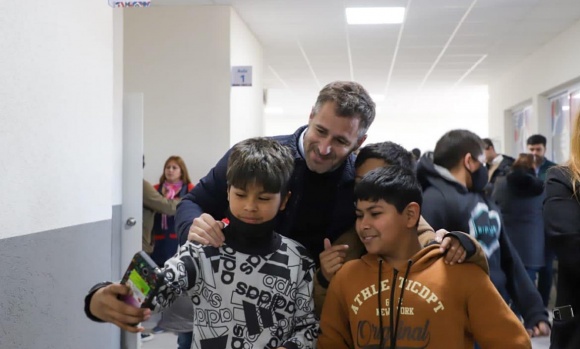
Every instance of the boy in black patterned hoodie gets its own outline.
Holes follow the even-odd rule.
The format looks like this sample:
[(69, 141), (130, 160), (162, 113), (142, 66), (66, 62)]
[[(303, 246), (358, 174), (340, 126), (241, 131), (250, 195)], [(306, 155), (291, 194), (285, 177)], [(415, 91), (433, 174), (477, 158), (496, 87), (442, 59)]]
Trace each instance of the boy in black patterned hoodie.
[[(165, 263), (165, 281), (156, 298), (158, 309), (168, 307), (178, 296), (187, 295), (194, 304), (193, 347), (218, 349), (251, 347), (260, 348), (315, 348), (318, 331), (318, 322), (313, 312), (314, 306), (312, 295), (314, 263), (302, 245), (290, 239), (281, 236), (274, 231), (276, 214), (284, 208), (290, 194), (286, 189), (293, 169), (293, 156), (289, 150), (273, 140), (262, 138), (255, 138), (241, 142), (234, 147), (229, 159), (227, 174), (229, 209), (227, 214), (230, 224), (224, 229), (225, 243), (219, 248), (188, 242), (182, 246), (178, 254)], [(98, 284), (87, 296), (85, 309), (90, 319), (111, 322), (122, 328), (132, 332), (141, 332), (143, 328), (129, 325), (148, 319), (150, 310), (131, 307), (118, 300), (117, 296), (129, 293), (125, 285), (111, 284)]]

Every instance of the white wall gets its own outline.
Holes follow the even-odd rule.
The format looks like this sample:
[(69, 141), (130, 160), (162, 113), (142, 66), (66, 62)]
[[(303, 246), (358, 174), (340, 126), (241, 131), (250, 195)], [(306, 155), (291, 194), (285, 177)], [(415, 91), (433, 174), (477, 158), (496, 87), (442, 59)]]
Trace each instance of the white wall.
[(25, 1), (1, 1), (0, 7), (0, 81), (0, 171), (2, 178), (4, 199), (0, 211), (0, 239), (111, 218), (112, 152), (113, 74), (112, 9), (99, 1), (66, 0), (50, 5), (41, 0)]
[(230, 144), (232, 145), (242, 140), (263, 134), (263, 85), (262, 81), (263, 77), (263, 53), (261, 45), (247, 26), (233, 9), (231, 9), (230, 32), (230, 58), (232, 66), (252, 66), (253, 82), (251, 87), (232, 87), (230, 97), (231, 104), (230, 113)]
[(230, 54), (230, 8), (217, 6), (163, 6), (141, 9), (131, 8), (125, 9), (124, 25), (124, 92), (144, 92), (144, 145), (146, 161), (144, 177), (156, 184), (162, 172), (165, 160), (172, 155), (179, 155), (185, 160), (193, 183), (205, 175), (229, 147), (230, 137)]
[[(416, 147), (424, 151), (434, 149), (436, 141), (446, 132), (452, 129), (462, 128), (471, 130), (482, 137), (488, 137), (488, 92), (486, 86), (460, 88), (450, 93), (436, 94), (432, 92), (409, 100), (400, 100), (395, 104), (391, 105), (381, 102), (377, 102), (377, 114), (375, 120), (368, 133), (368, 137), (365, 144), (387, 141), (392, 141), (400, 144), (409, 150)], [(311, 96), (299, 95), (296, 91), (278, 90), (268, 90), (268, 105), (273, 106), (284, 105), (282, 114), (265, 114), (265, 134), (270, 136), (293, 133), (299, 126), (307, 124), (310, 111), (316, 100), (317, 95), (315, 91), (310, 91)]]
[(122, 201), (123, 156), (123, 59), (123, 8), (116, 8), (113, 12), (113, 109), (113, 127), (112, 158), (113, 162), (112, 189), (112, 195), (113, 205), (120, 205)]
[(490, 135), (502, 139), (505, 146), (504, 151), (510, 154), (513, 148), (511, 140), (513, 131), (509, 117), (510, 110), (523, 102), (531, 100), (533, 108), (532, 133), (542, 133), (549, 138), (551, 132), (548, 95), (576, 82), (580, 79), (580, 47), (578, 43), (580, 36), (580, 21), (579, 21), (499, 78), (490, 85), (489, 114), (489, 121)]

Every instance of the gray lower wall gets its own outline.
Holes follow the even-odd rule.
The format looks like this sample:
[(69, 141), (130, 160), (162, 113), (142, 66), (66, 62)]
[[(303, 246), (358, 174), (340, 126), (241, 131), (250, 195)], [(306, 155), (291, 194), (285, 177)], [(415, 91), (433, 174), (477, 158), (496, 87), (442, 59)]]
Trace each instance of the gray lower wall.
[(97, 282), (112, 279), (113, 262), (112, 253), (112, 236), (120, 234), (120, 205), (113, 208), (113, 221), (109, 220), (91, 223), (0, 240), (0, 349), (88, 349), (119, 348), (119, 330), (112, 325), (95, 323), (87, 319), (84, 313), (84, 298), (88, 290)]

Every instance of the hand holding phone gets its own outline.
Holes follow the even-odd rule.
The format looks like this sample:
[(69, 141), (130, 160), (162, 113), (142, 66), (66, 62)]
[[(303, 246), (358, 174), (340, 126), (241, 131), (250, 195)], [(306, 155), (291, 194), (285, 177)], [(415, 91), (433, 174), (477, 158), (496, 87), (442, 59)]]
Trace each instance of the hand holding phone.
[(159, 269), (155, 263), (143, 250), (134, 255), (134, 256), (120, 283), (126, 285), (132, 290), (131, 294), (123, 297), (122, 300), (126, 303), (136, 307), (153, 309), (153, 301), (163, 281), (164, 273)]
[(146, 308), (136, 308), (125, 303), (122, 299), (131, 292), (125, 285), (115, 283), (98, 289), (93, 295), (89, 305), (91, 314), (102, 321), (113, 323), (122, 329), (132, 333), (144, 331), (144, 327), (138, 326), (140, 322), (148, 320), (151, 315), (151, 310)]

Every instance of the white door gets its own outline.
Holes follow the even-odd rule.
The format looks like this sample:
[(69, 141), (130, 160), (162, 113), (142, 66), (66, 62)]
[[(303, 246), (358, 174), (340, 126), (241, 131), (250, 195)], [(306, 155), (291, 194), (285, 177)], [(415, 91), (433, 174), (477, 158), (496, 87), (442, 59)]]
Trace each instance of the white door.
[[(143, 93), (131, 93), (124, 96), (123, 105), (123, 169), (121, 223), (122, 221), (121, 236), (121, 246), (120, 275), (122, 275), (128, 266), (134, 254), (142, 249), (142, 238), (143, 172)], [(141, 349), (140, 336), (123, 331), (121, 338), (121, 349)]]

